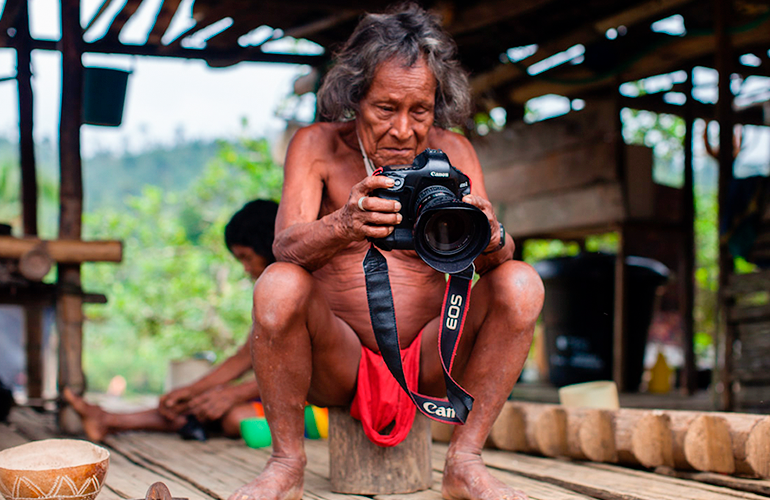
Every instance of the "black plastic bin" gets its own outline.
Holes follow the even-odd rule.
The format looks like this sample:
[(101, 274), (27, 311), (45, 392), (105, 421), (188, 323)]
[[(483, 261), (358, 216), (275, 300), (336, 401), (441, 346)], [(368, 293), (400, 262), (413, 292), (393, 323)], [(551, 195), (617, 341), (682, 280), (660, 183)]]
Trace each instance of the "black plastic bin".
[[(551, 383), (558, 387), (571, 384), (597, 380), (611, 380), (613, 371), (613, 338), (615, 255), (599, 253), (585, 253), (577, 256), (550, 259), (539, 262), (534, 266), (544, 281), (546, 293), (543, 312), (545, 339), (549, 364), (549, 376)], [(626, 258), (627, 274), (627, 328), (625, 333), (626, 347), (624, 367), (627, 390), (636, 392), (641, 381), (645, 351), (656, 291), (668, 279), (669, 271), (665, 265), (652, 259), (630, 256)]]

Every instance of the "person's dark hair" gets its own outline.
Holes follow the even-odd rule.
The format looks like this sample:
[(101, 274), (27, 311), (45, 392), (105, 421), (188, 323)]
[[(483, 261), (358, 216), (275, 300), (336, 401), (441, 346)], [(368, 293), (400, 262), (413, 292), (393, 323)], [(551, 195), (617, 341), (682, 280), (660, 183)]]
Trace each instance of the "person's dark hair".
[(342, 121), (354, 119), (359, 103), (369, 90), (376, 68), (382, 63), (394, 58), (404, 61), (404, 67), (413, 66), (422, 56), (435, 76), (437, 83), (435, 102), (435, 124), (444, 128), (463, 125), (471, 110), (471, 104), (468, 77), (457, 59), (457, 48), (455, 42), (442, 27), (438, 18), (414, 3), (405, 3), (395, 7), (382, 14), (366, 14), (342, 48), (335, 55), (335, 63), (325, 77), (317, 96), (319, 114), (323, 120)]
[(275, 262), (275, 258), (272, 252), (275, 222), (278, 205), (274, 201), (258, 199), (248, 202), (237, 212), (233, 216), (225, 227), (224, 236), (226, 246), (232, 252), (232, 245), (241, 245), (253, 249), (255, 253), (267, 259), (269, 263)]

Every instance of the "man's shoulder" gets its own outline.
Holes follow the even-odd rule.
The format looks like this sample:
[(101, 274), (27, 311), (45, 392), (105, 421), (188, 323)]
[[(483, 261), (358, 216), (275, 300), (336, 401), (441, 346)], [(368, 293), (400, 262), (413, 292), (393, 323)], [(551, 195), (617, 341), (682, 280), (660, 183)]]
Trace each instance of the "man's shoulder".
[(434, 127), (430, 132), (429, 143), (432, 148), (440, 149), (445, 152), (450, 159), (459, 159), (463, 160), (471, 156), (475, 156), (474, 148), (469, 140), (462, 134), (449, 130)]
[(343, 134), (351, 125), (343, 123), (317, 122), (301, 128), (296, 132), (292, 141), (295, 145), (303, 147), (311, 146), (314, 147), (329, 147), (334, 148), (341, 139)]
[[(336, 164), (343, 160), (354, 150), (346, 143), (345, 138), (351, 128), (351, 124), (343, 123), (332, 123), (324, 122), (309, 125), (298, 130), (292, 139), (287, 158), (298, 160), (307, 167), (311, 167), (315, 169), (331, 164)], [(296, 162), (287, 161), (287, 165), (292, 164)]]
[(432, 147), (437, 147), (441, 149), (472, 149), (472, 146), (469, 140), (463, 135), (457, 132), (437, 127), (433, 127), (430, 132), (429, 141)]

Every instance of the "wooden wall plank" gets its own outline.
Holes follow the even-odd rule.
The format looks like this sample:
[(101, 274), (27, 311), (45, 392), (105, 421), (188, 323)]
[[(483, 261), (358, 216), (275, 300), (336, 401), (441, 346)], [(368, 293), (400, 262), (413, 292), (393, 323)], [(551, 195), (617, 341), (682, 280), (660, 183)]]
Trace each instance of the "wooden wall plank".
[(622, 221), (625, 214), (620, 186), (614, 183), (605, 183), (573, 191), (560, 195), (541, 197), (529, 199), (505, 206), (502, 219), (508, 233), (515, 237), (524, 237), (592, 226), (608, 226)]

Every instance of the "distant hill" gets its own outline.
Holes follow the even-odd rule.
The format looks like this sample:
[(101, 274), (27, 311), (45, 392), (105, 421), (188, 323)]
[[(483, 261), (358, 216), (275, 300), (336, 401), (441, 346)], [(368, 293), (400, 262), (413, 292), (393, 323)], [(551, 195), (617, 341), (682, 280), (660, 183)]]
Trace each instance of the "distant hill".
[[(153, 185), (170, 190), (181, 190), (199, 176), (208, 162), (217, 154), (219, 144), (215, 141), (191, 141), (168, 147), (159, 146), (137, 154), (130, 153), (120, 156), (109, 153), (99, 153), (95, 157), (83, 159), (83, 172), (85, 212), (93, 211), (106, 206), (120, 206), (128, 195), (139, 194), (145, 185)], [(58, 153), (56, 144), (49, 141), (41, 141), (36, 146), (36, 159), (38, 175), (58, 181)], [(18, 145), (0, 136), (0, 165), (5, 164), (18, 165)]]

